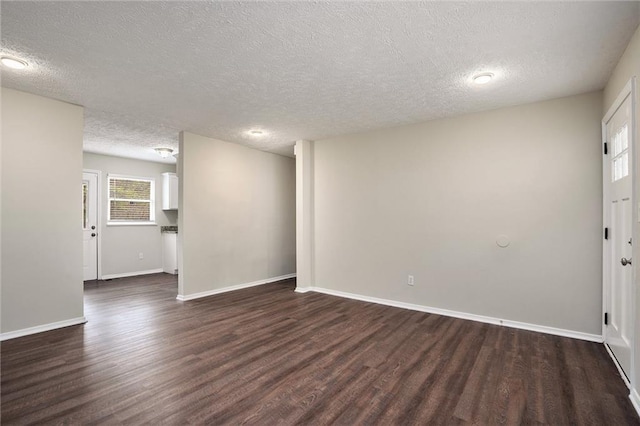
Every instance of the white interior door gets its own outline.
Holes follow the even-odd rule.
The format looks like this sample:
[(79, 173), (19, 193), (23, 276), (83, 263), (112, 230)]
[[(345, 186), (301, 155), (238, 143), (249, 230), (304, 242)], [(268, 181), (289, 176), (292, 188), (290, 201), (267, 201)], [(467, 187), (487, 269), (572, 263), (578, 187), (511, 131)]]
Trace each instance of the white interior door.
[(84, 280), (96, 280), (98, 276), (97, 268), (98, 264), (97, 257), (98, 251), (98, 229), (97, 224), (98, 196), (97, 198), (98, 183), (97, 174), (94, 173), (84, 172), (82, 186), (82, 216), (83, 238), (83, 264)]
[(633, 195), (632, 134), (632, 91), (626, 96), (622, 95), (605, 118), (603, 132), (607, 145), (607, 153), (603, 164), (605, 237), (604, 252), (604, 268), (605, 324), (604, 333), (605, 341), (627, 378), (631, 375), (631, 349), (633, 341), (633, 293), (632, 244), (638, 242), (632, 241), (634, 199)]

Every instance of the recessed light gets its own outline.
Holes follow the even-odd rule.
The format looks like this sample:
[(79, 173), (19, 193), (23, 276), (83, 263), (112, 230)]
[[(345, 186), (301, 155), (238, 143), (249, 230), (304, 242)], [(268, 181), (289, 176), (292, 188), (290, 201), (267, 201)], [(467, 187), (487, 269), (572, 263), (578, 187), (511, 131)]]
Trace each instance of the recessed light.
[(473, 77), (473, 81), (475, 84), (482, 85), (488, 83), (493, 79), (494, 75), (495, 74), (489, 73), (483, 73), (481, 74), (476, 75)]
[(161, 147), (162, 148), (155, 148), (156, 153), (162, 157), (163, 158), (167, 158), (172, 154), (173, 150), (174, 149)]
[(0, 58), (0, 62), (5, 66), (13, 69), (20, 70), (24, 69), (28, 66), (27, 62), (16, 58), (5, 56), (4, 56)]
[(244, 130), (244, 134), (247, 136), (254, 138), (263, 138), (267, 136), (269, 136), (269, 132), (265, 130), (258, 127), (258, 128)]

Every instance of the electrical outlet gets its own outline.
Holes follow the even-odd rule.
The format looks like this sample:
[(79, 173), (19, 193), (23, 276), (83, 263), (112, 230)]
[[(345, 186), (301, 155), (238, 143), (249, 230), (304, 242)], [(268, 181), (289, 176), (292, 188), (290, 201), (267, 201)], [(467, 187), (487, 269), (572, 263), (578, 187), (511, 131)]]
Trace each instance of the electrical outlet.
[(144, 255), (143, 252), (140, 252), (139, 254), (139, 258), (140, 260), (144, 259)]
[(408, 275), (408, 279), (407, 284), (410, 286), (414, 286), (414, 276), (412, 275)]

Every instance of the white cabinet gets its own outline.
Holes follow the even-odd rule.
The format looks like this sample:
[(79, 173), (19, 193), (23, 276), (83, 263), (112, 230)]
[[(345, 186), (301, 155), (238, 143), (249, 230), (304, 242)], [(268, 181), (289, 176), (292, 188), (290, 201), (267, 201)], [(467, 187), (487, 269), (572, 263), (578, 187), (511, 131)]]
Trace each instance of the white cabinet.
[(177, 233), (173, 232), (162, 232), (162, 243), (163, 265), (163, 272), (171, 274), (178, 274), (177, 259)]
[(162, 203), (162, 210), (178, 210), (178, 178), (176, 174), (167, 172), (162, 174), (163, 178)]

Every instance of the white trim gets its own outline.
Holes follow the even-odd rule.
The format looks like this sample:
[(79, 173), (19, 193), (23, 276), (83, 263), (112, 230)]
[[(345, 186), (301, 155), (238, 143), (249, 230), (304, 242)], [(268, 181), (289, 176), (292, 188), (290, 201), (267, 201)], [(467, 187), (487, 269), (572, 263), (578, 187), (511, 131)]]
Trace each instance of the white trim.
[[(626, 99), (630, 97), (631, 109), (630, 114), (629, 145), (631, 153), (631, 178), (632, 236), (633, 240), (639, 239), (638, 232), (638, 211), (636, 203), (638, 167), (637, 160), (637, 143), (636, 136), (637, 132), (636, 111), (637, 106), (636, 91), (636, 78), (634, 75), (626, 84), (608, 110), (601, 122), (602, 136), (602, 143), (611, 142), (606, 140), (608, 123)], [(628, 387), (637, 386), (635, 382), (635, 348), (636, 291), (635, 287), (637, 266), (632, 269), (631, 303), (630, 360), (628, 379), (611, 350), (606, 343), (607, 327), (602, 320), (602, 337), (608, 352)], [(610, 240), (603, 239), (603, 256), (602, 263), (603, 267), (602, 290), (602, 313), (607, 312), (610, 301), (610, 272), (612, 247), (608, 244)], [(609, 195), (609, 158), (603, 154), (603, 227), (610, 227), (609, 210), (606, 205)]]
[(296, 273), (289, 274), (280, 276), (252, 282), (239, 284), (211, 290), (203, 292), (186, 295), (179, 295), (175, 298), (180, 301), (187, 301), (223, 293), (270, 283), (292, 278), (296, 278)]
[[(631, 113), (630, 123), (631, 121), (630, 140), (629, 144), (631, 151), (631, 166), (632, 188), (631, 194), (632, 208), (632, 236), (633, 240), (638, 240), (638, 219), (637, 196), (638, 190), (638, 164), (637, 160), (638, 152), (638, 143), (637, 139), (638, 129), (638, 124), (636, 120), (637, 115), (636, 80), (635, 76), (630, 79)], [(630, 385), (635, 389), (637, 385), (635, 377), (636, 373), (636, 319), (637, 305), (636, 307), (637, 293), (636, 283), (638, 266), (637, 268), (637, 263), (632, 269), (631, 288), (631, 355), (629, 376), (631, 381)]]
[[(603, 234), (602, 243), (602, 306), (601, 319), (603, 340), (606, 339), (606, 329), (607, 325), (604, 324), (604, 315), (607, 311), (609, 303), (609, 281), (611, 264), (610, 257), (610, 249), (609, 244), (611, 240), (605, 239)], [(609, 211), (606, 204), (609, 196), (609, 183), (605, 176), (610, 174), (610, 166), (608, 156), (604, 154), (604, 145), (606, 142), (606, 136), (607, 128), (606, 123), (603, 118), (601, 125), (602, 185), (603, 189), (602, 198), (602, 215), (603, 219), (602, 230), (604, 234), (604, 229), (609, 227), (610, 218)]]
[(75, 318), (42, 325), (27, 328), (10, 332), (0, 334), (0, 341), (3, 341), (16, 338), (61, 328), (82, 324), (86, 323), (88, 321), (84, 316)]
[(634, 93), (635, 77), (632, 77), (625, 85), (601, 121), (606, 124), (612, 117), (625, 100), (630, 94)]
[(139, 181), (144, 182), (151, 181), (155, 181), (155, 179), (150, 177), (142, 176), (138, 176), (121, 174), (111, 173), (107, 173), (107, 177), (110, 178), (128, 180)]
[(587, 333), (534, 324), (508, 320), (480, 315), (473, 314), (426, 306), (366, 296), (317, 287), (308, 287), (304, 288), (296, 289), (296, 292), (301, 293), (312, 291), (329, 295), (400, 308), (429, 313), (468, 320), (497, 325), (543, 333), (595, 342), (602, 343), (603, 339), (601, 335)]
[(160, 273), (164, 272), (163, 271), (164, 270), (161, 268), (156, 269), (140, 271), (137, 271), (124, 273), (112, 274), (103, 275), (102, 279), (105, 280), (119, 278), (129, 277), (143, 275), (159, 273)]
[(637, 391), (636, 389), (631, 389), (631, 391), (629, 397), (635, 409), (639, 416), (640, 416), (640, 396)]
[(116, 221), (110, 221), (106, 223), (108, 227), (113, 226), (158, 226), (156, 222), (130, 222), (124, 221), (120, 222)]
[(614, 364), (618, 370), (620, 376), (623, 380), (628, 389), (631, 385), (629, 380), (624, 372), (617, 359), (614, 355), (611, 349), (608, 344), (604, 341), (604, 346)]

